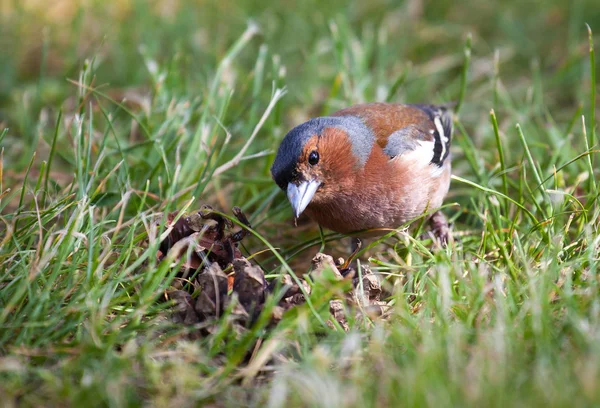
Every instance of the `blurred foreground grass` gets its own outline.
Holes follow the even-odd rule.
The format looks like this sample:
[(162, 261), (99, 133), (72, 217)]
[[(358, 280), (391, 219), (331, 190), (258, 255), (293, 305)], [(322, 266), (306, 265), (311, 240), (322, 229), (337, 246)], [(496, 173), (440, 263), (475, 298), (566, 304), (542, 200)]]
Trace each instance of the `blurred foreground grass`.
[[(596, 87), (587, 28), (600, 33), (600, 8), (592, 1), (423, 2), (322, 2), (194, 1), (5, 1), (0, 4), (0, 142), (2, 149), (0, 188), (0, 399), (9, 405), (190, 405), (209, 402), (217, 405), (408, 406), (596, 405), (600, 402), (599, 189)], [(239, 335), (225, 316), (218, 333), (194, 342), (183, 340), (187, 329), (166, 322), (160, 298), (174, 276), (167, 263), (155, 262), (158, 231), (153, 225), (162, 213), (208, 202), (226, 211), (238, 204), (250, 215), (253, 226), (299, 273), (318, 248), (318, 233), (313, 225), (291, 226), (289, 206), (267, 172), (279, 142), (289, 128), (308, 118), (362, 101), (443, 102), (459, 99), (464, 67), (468, 75), (453, 148), (454, 179), (446, 211), (455, 223), (456, 243), (444, 252), (400, 231), (370, 251), (369, 261), (393, 289), (391, 318), (383, 322), (352, 322), (348, 334), (323, 327), (307, 307), (288, 314), (277, 328), (269, 331), (260, 322)], [(267, 274), (283, 273), (282, 264), (268, 253), (258, 257)], [(311, 299), (322, 317), (327, 315), (329, 297)], [(266, 249), (259, 239), (245, 242), (246, 255)], [(344, 243), (334, 239), (325, 251), (343, 255)]]

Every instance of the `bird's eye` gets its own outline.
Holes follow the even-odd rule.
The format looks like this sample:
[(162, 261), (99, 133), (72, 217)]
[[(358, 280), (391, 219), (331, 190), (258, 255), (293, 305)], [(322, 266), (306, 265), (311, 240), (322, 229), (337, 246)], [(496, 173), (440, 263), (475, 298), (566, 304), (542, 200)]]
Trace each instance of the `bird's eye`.
[(319, 162), (320, 156), (319, 158), (319, 153), (316, 151), (312, 151), (309, 155), (308, 160), (309, 164), (313, 166), (317, 164)]

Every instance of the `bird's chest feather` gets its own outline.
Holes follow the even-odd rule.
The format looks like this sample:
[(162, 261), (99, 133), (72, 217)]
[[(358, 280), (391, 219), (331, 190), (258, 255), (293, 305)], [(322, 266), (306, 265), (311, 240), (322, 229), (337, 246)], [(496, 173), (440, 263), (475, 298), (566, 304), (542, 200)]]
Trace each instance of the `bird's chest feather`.
[[(359, 230), (378, 228), (395, 228), (418, 216), (428, 209), (440, 206), (448, 189), (450, 168), (449, 162), (445, 168), (437, 169), (417, 156), (398, 157), (391, 160), (380, 150), (373, 152), (369, 160), (361, 171), (338, 181), (338, 190), (312, 203), (307, 209), (307, 214), (322, 226), (343, 233), (347, 233)], [(432, 177), (432, 172), (437, 177)]]

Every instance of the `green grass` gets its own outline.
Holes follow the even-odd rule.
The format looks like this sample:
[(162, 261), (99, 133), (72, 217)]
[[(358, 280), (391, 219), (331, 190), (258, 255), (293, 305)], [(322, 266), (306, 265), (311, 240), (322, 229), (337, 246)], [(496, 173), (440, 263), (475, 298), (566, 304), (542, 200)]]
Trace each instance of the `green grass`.
[[(293, 6), (281, 1), (268, 5), (250, 0), (210, 2), (166, 1), (80, 2), (64, 0), (52, 6), (14, 0), (0, 7), (0, 144), (3, 150), (0, 183), (0, 400), (8, 405), (187, 406), (198, 404), (272, 406), (591, 406), (600, 404), (600, 211), (597, 88), (592, 43), (599, 44), (600, 10), (593, 1), (462, 2), (326, 2), (309, 1)], [(348, 333), (323, 325), (335, 287), (314, 292), (309, 304), (287, 314), (277, 328), (268, 328), (263, 318), (240, 334), (225, 315), (214, 334), (192, 341), (185, 336), (195, 328), (177, 326), (165, 318), (169, 305), (161, 301), (175, 273), (155, 256), (166, 212), (208, 203), (227, 212), (236, 204), (249, 214), (256, 235), (244, 241), (245, 255), (267, 250), (257, 258), (267, 274), (276, 275), (291, 269), (301, 275), (322, 243), (315, 225), (292, 226), (290, 206), (270, 178), (269, 167), (281, 137), (296, 123), (358, 102), (386, 100), (408, 102), (461, 102), (452, 152), (454, 177), (445, 211), (454, 223), (455, 242), (445, 250), (436, 249), (417, 233), (394, 232), (361, 255), (393, 288), (391, 316), (381, 321), (351, 321)], [(325, 252), (345, 256), (345, 240), (327, 233)]]

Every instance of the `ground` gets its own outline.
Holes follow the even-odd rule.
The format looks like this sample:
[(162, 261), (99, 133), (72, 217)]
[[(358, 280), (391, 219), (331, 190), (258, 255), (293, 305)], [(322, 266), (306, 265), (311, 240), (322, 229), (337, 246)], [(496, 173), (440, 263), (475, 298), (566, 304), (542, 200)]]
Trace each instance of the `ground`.
[[(6, 406), (196, 406), (441, 406), (592, 406), (600, 404), (600, 159), (594, 42), (600, 44), (600, 10), (594, 1), (449, 1), (289, 2), (159, 0), (77, 1), (6, 0), (0, 3), (0, 331), (0, 400)], [(365, 315), (361, 302), (351, 305), (345, 330), (330, 313), (330, 300), (345, 299), (351, 286), (332, 279), (316, 280), (307, 301), (287, 310), (276, 325), (268, 318), (279, 300), (276, 291), (265, 299), (264, 313), (240, 326), (232, 309), (215, 321), (186, 324), (174, 317), (173, 288), (189, 290), (193, 302), (203, 294), (181, 279), (176, 257), (158, 256), (170, 212), (194, 213), (207, 204), (227, 215), (239, 205), (253, 227), (239, 245), (242, 256), (261, 268), (269, 282), (285, 274), (305, 275), (317, 251), (342, 258), (348, 254), (348, 239), (320, 229), (304, 218), (294, 227), (290, 206), (268, 174), (279, 142), (290, 128), (306, 119), (357, 103), (375, 101), (457, 103), (452, 151), (453, 181), (443, 210), (452, 222), (454, 240), (444, 249), (436, 245), (418, 220), (410, 231), (400, 229), (366, 245), (358, 260), (382, 280), (387, 311), (383, 317)]]

